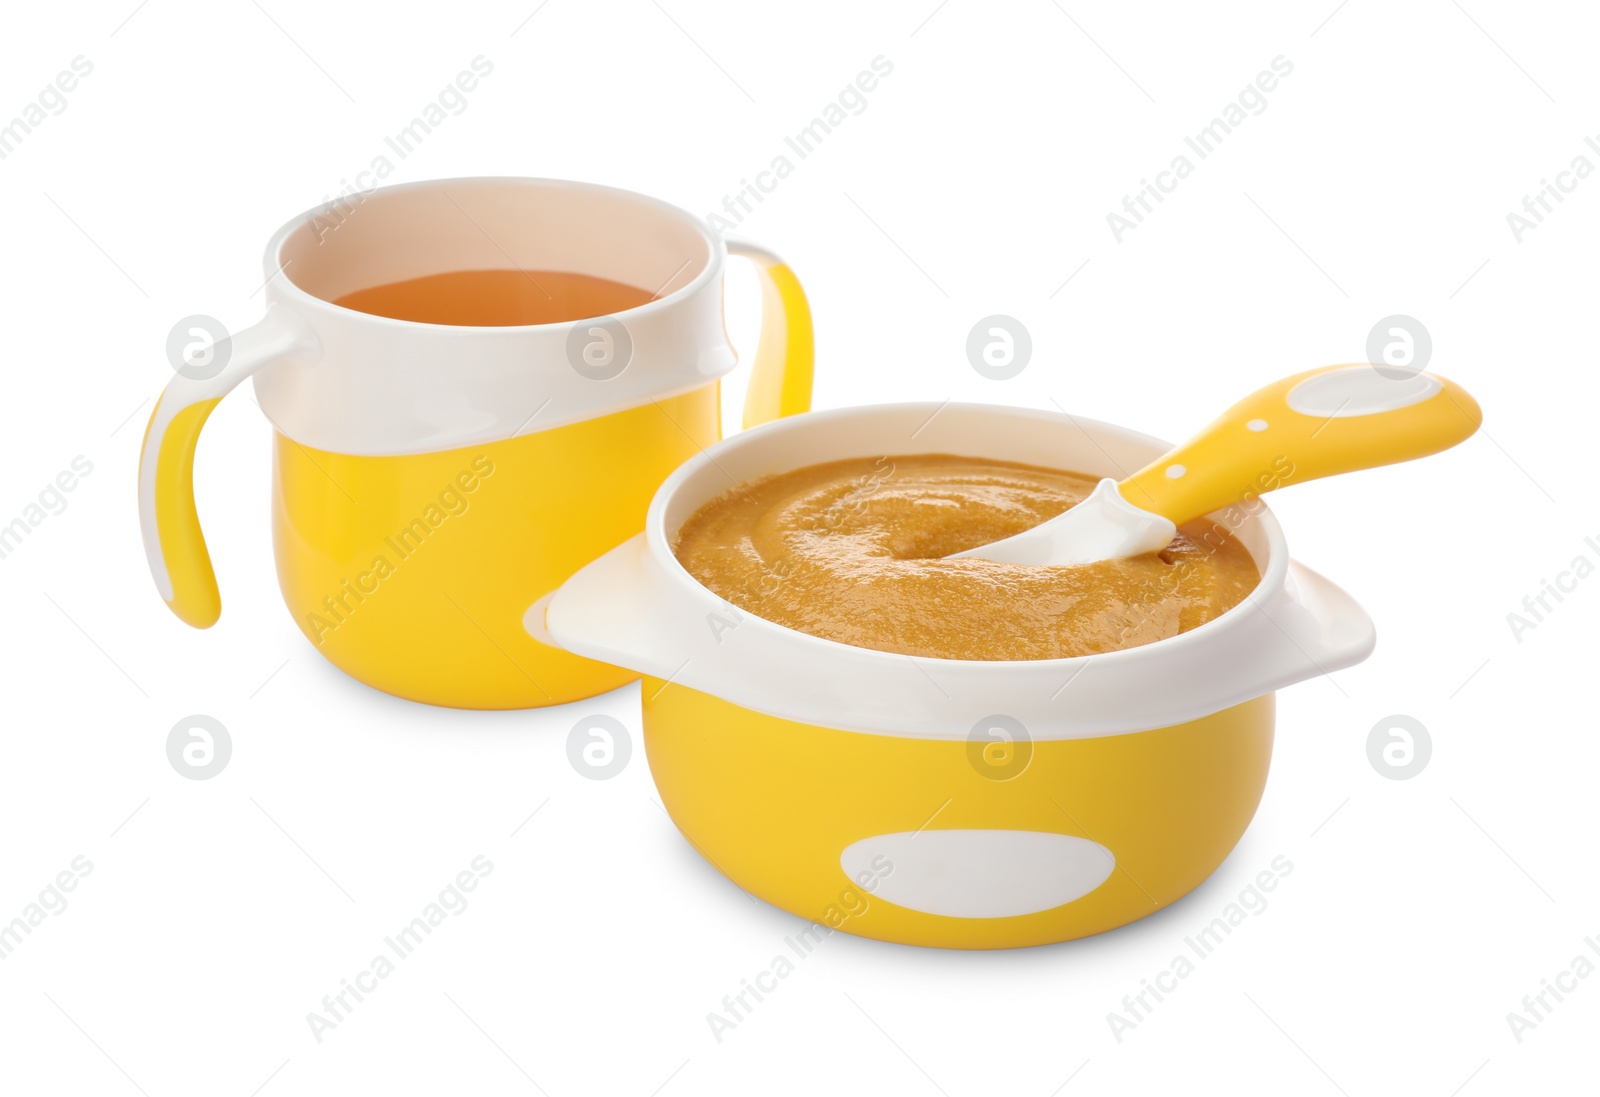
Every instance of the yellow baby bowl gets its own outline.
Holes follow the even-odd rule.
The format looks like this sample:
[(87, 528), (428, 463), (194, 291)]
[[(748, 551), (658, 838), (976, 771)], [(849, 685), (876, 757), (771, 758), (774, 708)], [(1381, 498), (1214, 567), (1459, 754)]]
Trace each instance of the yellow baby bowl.
[[(279, 585), (296, 624), (328, 660), (362, 682), (401, 697), (439, 705), (492, 709), (558, 704), (611, 690), (637, 675), (548, 645), (524, 629), (524, 613), (586, 562), (640, 530), (653, 491), (671, 471), (720, 437), (719, 379), (736, 364), (723, 324), (722, 280), (729, 251), (756, 261), (764, 288), (763, 326), (744, 412), (746, 426), (807, 409), (811, 390), (812, 332), (806, 299), (788, 266), (760, 247), (722, 242), (691, 215), (651, 198), (599, 186), (535, 179), (485, 178), (419, 183), (348, 196), (296, 218), (280, 229), (267, 248), (267, 316), (179, 368), (152, 414), (141, 457), (139, 494), (144, 543), (157, 588), (177, 616), (197, 628), (211, 627), (221, 613), (218, 589), (195, 509), (191, 472), (200, 429), (221, 396), (252, 375), (258, 404), (274, 428), (273, 529)], [(649, 302), (602, 317), (522, 326), (457, 326), (392, 319), (333, 304), (355, 291), (455, 271), (542, 271), (588, 275), (654, 293)]]
[(1272, 752), (1275, 689), (1361, 661), (1375, 644), (1370, 619), (1346, 593), (1290, 559), (1280, 526), (1260, 501), (1211, 515), (1243, 543), (1261, 568), (1261, 583), (1243, 604), (1189, 632), (1145, 646), (1083, 658), (992, 662), (918, 658), (853, 647), (791, 630), (734, 609), (691, 578), (671, 553), (678, 528), (692, 513), (736, 483), (825, 461), (929, 453), (965, 455), (1123, 477), (1171, 448), (1121, 428), (1056, 413), (981, 405), (900, 404), (811, 413), (741, 434), (689, 460), (655, 493), (644, 531), (576, 573), (548, 604), (544, 626), (571, 651), (642, 672), (644, 745), (664, 806), (693, 847), (744, 890), (798, 916), (833, 929), (887, 941), (955, 948), (1008, 948), (1069, 940), (1120, 926), (1167, 906), (1202, 883), (1230, 853), (1257, 809)]

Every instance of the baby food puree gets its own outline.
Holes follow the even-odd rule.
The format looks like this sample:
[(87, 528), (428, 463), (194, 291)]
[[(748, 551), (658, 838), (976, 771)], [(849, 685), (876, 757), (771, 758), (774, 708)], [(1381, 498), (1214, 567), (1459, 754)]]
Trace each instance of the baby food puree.
[(1096, 478), (1042, 467), (940, 454), (838, 460), (744, 483), (700, 508), (681, 528), (674, 553), (690, 575), (735, 607), (789, 628), (850, 645), (915, 656), (971, 660), (1031, 660), (1080, 656), (1140, 646), (1195, 628), (1240, 603), (1260, 580), (1251, 555), (1221, 527), (1205, 519), (1186, 524), (1161, 552), (1074, 567), (1045, 567), (942, 557), (1019, 533), (1074, 506), (1092, 492)]

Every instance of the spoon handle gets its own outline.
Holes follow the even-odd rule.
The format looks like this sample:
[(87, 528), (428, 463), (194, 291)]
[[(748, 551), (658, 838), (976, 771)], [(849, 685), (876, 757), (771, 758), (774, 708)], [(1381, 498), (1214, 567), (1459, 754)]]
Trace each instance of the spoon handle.
[(1476, 432), (1483, 418), (1477, 402), (1456, 383), (1431, 374), (1368, 364), (1325, 366), (1272, 383), (1236, 404), (1191, 439), (1121, 482), (1117, 490), (1130, 504), (1180, 523), (1290, 484), (1419, 458), (1456, 445)]

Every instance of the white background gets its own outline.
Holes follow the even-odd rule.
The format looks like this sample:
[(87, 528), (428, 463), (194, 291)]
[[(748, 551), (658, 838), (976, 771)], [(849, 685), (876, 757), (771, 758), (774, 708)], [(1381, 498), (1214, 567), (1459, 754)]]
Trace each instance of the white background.
[[(0, 966), (0, 1090), (22, 1093), (691, 1093), (1116, 1094), (1178, 1088), (1230, 1093), (1477, 1094), (1593, 1089), (1600, 977), (1588, 978), (1518, 1043), (1506, 1018), (1600, 936), (1593, 677), (1600, 579), (1587, 579), (1519, 643), (1506, 618), (1600, 536), (1593, 487), (1597, 178), (1587, 179), (1518, 243), (1505, 218), (1600, 133), (1594, 15), (1578, 6), (1495, 3), (1107, 5), (1041, 0), (754, 5), (688, 0), (427, 5), (126, 1), (14, 7), (0, 40), (0, 121), (19, 111), (80, 53), (94, 72), (0, 164), (6, 361), (0, 522), (11, 520), (78, 454), (94, 471), (0, 568), (6, 715), (0, 774), (0, 922), (16, 916), (79, 854), (94, 870)], [(1432, 332), (1434, 367), (1481, 399), (1486, 431), (1443, 457), (1293, 489), (1273, 502), (1297, 556), (1354, 592), (1379, 623), (1379, 650), (1363, 665), (1282, 693), (1276, 762), (1257, 818), (1228, 862), (1200, 890), (1156, 916), (1092, 940), (1001, 954), (924, 951), (833, 935), (720, 1043), (705, 1016), (770, 962), (800, 920), (749, 900), (690, 851), (658, 806), (641, 749), (615, 780), (587, 781), (567, 763), (565, 735), (581, 716), (606, 712), (638, 734), (638, 687), (556, 710), (487, 714), (428, 709), (369, 691), (320, 660), (281, 608), (269, 555), (267, 424), (243, 393), (222, 404), (201, 443), (196, 485), (226, 604), (216, 629), (190, 631), (156, 597), (138, 542), (133, 471), (143, 422), (168, 373), (163, 340), (178, 317), (207, 312), (238, 328), (260, 314), (261, 245), (281, 221), (335, 193), (480, 53), (495, 71), (390, 179), (502, 174), (572, 177), (647, 191), (704, 215), (755, 173), (879, 54), (895, 71), (740, 227), (790, 260), (811, 294), (817, 329), (817, 406), (950, 398), (1055, 407), (1178, 438), (1260, 383), (1316, 364), (1360, 360), (1375, 321), (1405, 312)], [(319, 1045), (305, 1019), (478, 853), (495, 865), (471, 901)], [(1295, 865), (1270, 902), (1120, 1043), (1105, 1020), (1279, 854)], [(1105, 218), (1280, 54), (1295, 71), (1140, 227), (1116, 242)], [(985, 381), (965, 360), (967, 330), (992, 312), (1017, 316), (1033, 333), (1034, 359), (1014, 381)], [(167, 762), (168, 729), (193, 712), (224, 722), (235, 752), (219, 777), (188, 781)], [(1367, 759), (1368, 732), (1391, 713), (1416, 717), (1431, 732), (1432, 761), (1412, 780), (1387, 780)], [(741, 269), (729, 284), (730, 331), (753, 346), (753, 279)]]

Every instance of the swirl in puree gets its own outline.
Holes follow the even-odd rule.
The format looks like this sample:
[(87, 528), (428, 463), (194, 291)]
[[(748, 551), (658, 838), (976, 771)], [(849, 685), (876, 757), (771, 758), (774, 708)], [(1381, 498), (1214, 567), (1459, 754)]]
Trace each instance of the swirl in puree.
[(1032, 566), (944, 556), (1023, 532), (1088, 497), (1097, 479), (1077, 473), (978, 458), (933, 454), (840, 460), (747, 482), (701, 507), (680, 529), (674, 552), (692, 577), (737, 608), (789, 628), (849, 645), (915, 656), (969, 660), (1035, 660), (1089, 655), (1144, 645), (1194, 628), (1238, 605), (1259, 582), (1259, 571), (1246, 549), (1223, 528), (1203, 518), (1185, 525), (1161, 552), (1079, 566)]

